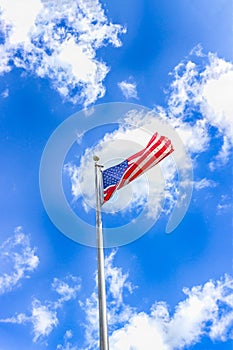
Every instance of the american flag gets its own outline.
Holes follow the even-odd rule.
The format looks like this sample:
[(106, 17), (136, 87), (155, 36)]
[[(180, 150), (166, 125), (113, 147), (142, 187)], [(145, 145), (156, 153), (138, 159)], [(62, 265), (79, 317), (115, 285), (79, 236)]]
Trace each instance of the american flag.
[(164, 136), (159, 136), (158, 133), (155, 133), (150, 140), (146, 147), (142, 150), (133, 155), (122, 162), (103, 171), (102, 175), (103, 181), (103, 203), (109, 200), (115, 191), (121, 188), (129, 183), (135, 179), (143, 173), (157, 164), (163, 159), (173, 152), (174, 150), (170, 140)]

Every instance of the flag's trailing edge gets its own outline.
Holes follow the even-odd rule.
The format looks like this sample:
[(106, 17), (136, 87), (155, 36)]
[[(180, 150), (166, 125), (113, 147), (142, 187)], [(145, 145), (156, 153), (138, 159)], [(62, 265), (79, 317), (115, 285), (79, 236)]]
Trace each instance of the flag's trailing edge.
[(150, 140), (145, 149), (142, 150), (133, 155), (122, 162), (114, 166), (107, 169), (102, 172), (103, 184), (103, 203), (109, 200), (115, 191), (121, 188), (129, 183), (135, 179), (143, 173), (157, 164), (163, 159), (173, 152), (174, 150), (170, 140), (164, 136), (159, 136), (158, 133), (155, 133)]

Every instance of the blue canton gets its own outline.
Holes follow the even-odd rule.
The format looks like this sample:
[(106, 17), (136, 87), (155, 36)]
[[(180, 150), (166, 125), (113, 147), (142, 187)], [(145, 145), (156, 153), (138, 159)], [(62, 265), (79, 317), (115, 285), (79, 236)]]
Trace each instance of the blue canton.
[(104, 189), (112, 185), (116, 185), (119, 182), (123, 175), (125, 171), (128, 167), (128, 161), (126, 160), (121, 163), (115, 166), (109, 168), (103, 171), (103, 187)]

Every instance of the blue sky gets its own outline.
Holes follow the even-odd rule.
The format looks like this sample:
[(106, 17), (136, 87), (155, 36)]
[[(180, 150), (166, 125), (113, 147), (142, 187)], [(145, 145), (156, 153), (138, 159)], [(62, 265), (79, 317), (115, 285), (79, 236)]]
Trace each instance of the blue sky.
[[(94, 231), (94, 195), (92, 155), (97, 152), (106, 167), (144, 147), (160, 120), (165, 121), (168, 134), (178, 147), (174, 155), (124, 190), (105, 206), (103, 218), (107, 233), (110, 227), (119, 233), (115, 247), (107, 247), (105, 253), (110, 345), (110, 350), (169, 350), (182, 349), (205, 350), (224, 350), (232, 347), (233, 329), (232, 231), (232, 134), (233, 107), (231, 99), (233, 84), (232, 26), (232, 0), (165, 1), (145, 0), (128, 1), (68, 0), (0, 0), (0, 123), (1, 143), (0, 207), (1, 213), (0, 262), (0, 350), (30, 349), (37, 350), (98, 350), (98, 340), (96, 272), (96, 251), (89, 243), (80, 244), (80, 238)], [(41, 158), (47, 142), (55, 129), (70, 122), (72, 114), (75, 119), (75, 141), (67, 154), (61, 171), (65, 195), (74, 214), (85, 222), (77, 228), (76, 242), (62, 233), (52, 221), (43, 204), (39, 183)], [(192, 190), (191, 200), (184, 217), (170, 235), (164, 231), (182, 190)], [(147, 223), (133, 242), (126, 242), (136, 235), (133, 224), (138, 217)], [(193, 179), (187, 171), (186, 159), (193, 172)], [(61, 144), (71, 136), (63, 132)], [(59, 150), (50, 161), (55, 163), (59, 157)], [(127, 232), (120, 231), (127, 222)], [(48, 192), (52, 185), (48, 179)], [(128, 121), (135, 127), (128, 128)]]

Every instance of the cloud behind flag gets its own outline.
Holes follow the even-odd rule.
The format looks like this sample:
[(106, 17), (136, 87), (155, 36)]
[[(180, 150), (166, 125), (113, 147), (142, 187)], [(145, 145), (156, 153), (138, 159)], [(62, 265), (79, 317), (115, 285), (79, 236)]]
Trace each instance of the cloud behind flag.
[(142, 150), (131, 156), (122, 162), (103, 171), (103, 184), (104, 196), (103, 201), (104, 203), (110, 199), (116, 190), (120, 189), (157, 164), (163, 159), (173, 152), (174, 150), (170, 140), (166, 136), (161, 136), (157, 133), (155, 133), (150, 140), (145, 149)]

